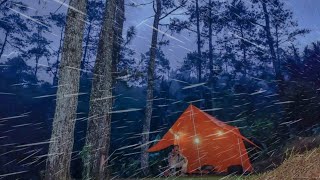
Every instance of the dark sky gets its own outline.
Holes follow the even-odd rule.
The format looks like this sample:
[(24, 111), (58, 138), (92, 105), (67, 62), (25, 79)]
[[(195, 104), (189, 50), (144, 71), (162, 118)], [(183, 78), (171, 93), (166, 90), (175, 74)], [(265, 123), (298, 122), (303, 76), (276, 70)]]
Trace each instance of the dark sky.
[(286, 0), (285, 2), (287, 3), (288, 7), (292, 9), (294, 14), (294, 16), (297, 20), (301, 28), (306, 28), (312, 30), (312, 32), (308, 35), (299, 39), (300, 44), (304, 46), (310, 44), (308, 43), (313, 42), (319, 40), (320, 40), (320, 1), (318, 0)]
[[(304, 37), (300, 37), (298, 40), (299, 47), (303, 47), (315, 41), (320, 40), (320, 0), (284, 0), (288, 8), (293, 9), (294, 17), (298, 22), (300, 28), (306, 28), (312, 30), (312, 32)], [(127, 20), (126, 24), (134, 25), (138, 26), (138, 35), (139, 37), (135, 39), (134, 44), (136, 50), (143, 52), (147, 51), (150, 45), (151, 28), (142, 23), (141, 22), (152, 15), (152, 7), (142, 7), (140, 8), (133, 8), (127, 9)], [(175, 67), (178, 66), (185, 56), (188, 50), (195, 50), (195, 43), (194, 34), (188, 35), (188, 33), (184, 33), (183, 35), (173, 35), (184, 43), (170, 38), (172, 42), (170, 47), (167, 48), (166, 55), (170, 60), (171, 64)], [(152, 19), (150, 19), (144, 23), (151, 25), (152, 23)]]
[[(298, 22), (300, 27), (312, 30), (310, 34), (305, 37), (298, 38), (299, 46), (303, 47), (311, 42), (320, 40), (320, 33), (319, 29), (320, 25), (320, 0), (284, 0), (288, 7), (293, 10), (294, 17)], [(137, 51), (136, 58), (140, 60), (140, 53), (145, 53), (149, 48), (152, 29), (151, 27), (153, 19), (148, 17), (153, 16), (153, 11), (151, 6), (142, 6), (136, 8), (126, 7), (126, 16), (125, 29), (130, 26), (135, 26), (137, 30), (137, 37), (133, 40), (132, 48)], [(183, 33), (184, 34), (170, 36), (168, 35), (165, 36), (171, 40), (171, 45), (165, 48), (165, 55), (169, 58), (172, 68), (178, 67), (181, 63), (187, 52), (195, 50), (195, 43), (194, 34)], [(31, 0), (27, 2), (30, 7), (30, 11), (26, 14), (31, 15), (45, 15), (56, 10), (61, 4), (61, 0)], [(54, 41), (53, 48), (57, 48), (59, 40), (58, 35), (60, 30), (56, 29), (53, 29), (53, 34), (48, 34), (48, 38)], [(150, 2), (150, 0), (124, 0), (127, 4), (131, 2), (141, 3), (146, 2)], [(62, 5), (58, 12), (66, 12), (66, 5)], [(160, 31), (160, 37), (163, 35)], [(11, 53), (9, 50), (7, 54)]]

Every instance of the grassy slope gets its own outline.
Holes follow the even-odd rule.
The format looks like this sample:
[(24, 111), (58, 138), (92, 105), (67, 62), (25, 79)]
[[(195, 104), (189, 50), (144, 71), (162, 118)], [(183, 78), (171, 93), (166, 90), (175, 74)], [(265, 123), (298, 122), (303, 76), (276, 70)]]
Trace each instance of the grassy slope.
[(316, 149), (300, 154), (293, 155), (283, 162), (283, 164), (278, 167), (278, 168), (274, 170), (261, 175), (258, 179), (264, 180), (283, 179), (320, 179), (320, 148), (316, 148)]

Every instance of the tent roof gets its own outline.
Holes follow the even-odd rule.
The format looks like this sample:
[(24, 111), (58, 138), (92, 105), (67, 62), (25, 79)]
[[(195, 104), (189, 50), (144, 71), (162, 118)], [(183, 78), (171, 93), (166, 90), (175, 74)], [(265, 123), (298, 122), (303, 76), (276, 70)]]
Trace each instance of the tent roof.
[[(168, 147), (175, 144), (174, 132), (176, 132), (178, 128), (179, 127), (184, 126), (185, 120), (192, 118), (194, 114), (200, 114), (204, 116), (213, 123), (217, 126), (226, 131), (231, 132), (235, 135), (239, 137), (241, 139), (251, 144), (260, 149), (260, 147), (255, 144), (251, 141), (240, 134), (240, 132), (238, 128), (227, 124), (223, 122), (203, 111), (191, 104), (182, 114), (169, 130), (158, 143), (157, 143), (149, 149), (148, 148), (148, 152), (154, 152), (159, 151)], [(191, 116), (188, 116), (189, 112)], [(188, 117), (190, 118), (185, 118)]]

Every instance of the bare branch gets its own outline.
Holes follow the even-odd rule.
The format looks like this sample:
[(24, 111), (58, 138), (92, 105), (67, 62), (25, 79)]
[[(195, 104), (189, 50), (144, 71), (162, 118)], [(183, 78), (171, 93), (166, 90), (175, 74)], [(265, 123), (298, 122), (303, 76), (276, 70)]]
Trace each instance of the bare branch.
[(183, 1), (180, 6), (177, 6), (177, 7), (173, 9), (162, 17), (159, 19), (161, 20), (165, 18), (177, 10), (186, 5), (187, 1)]

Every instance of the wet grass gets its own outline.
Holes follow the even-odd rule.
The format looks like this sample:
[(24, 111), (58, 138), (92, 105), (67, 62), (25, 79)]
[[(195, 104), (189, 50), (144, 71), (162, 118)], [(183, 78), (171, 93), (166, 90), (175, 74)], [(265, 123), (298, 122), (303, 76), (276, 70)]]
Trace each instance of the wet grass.
[(255, 175), (251, 175), (253, 176), (197, 176), (189, 177), (191, 176), (182, 177), (178, 177), (160, 178), (149, 178), (145, 180), (252, 180), (257, 179), (257, 176)]
[(302, 154), (296, 154), (292, 155), (282, 163), (279, 167), (272, 171), (262, 174), (258, 179), (264, 180), (267, 179), (316, 179), (320, 179), (320, 147), (315, 149), (307, 151)]

